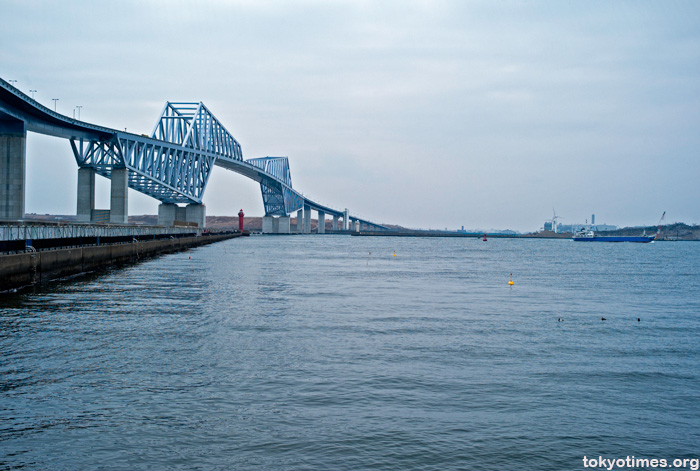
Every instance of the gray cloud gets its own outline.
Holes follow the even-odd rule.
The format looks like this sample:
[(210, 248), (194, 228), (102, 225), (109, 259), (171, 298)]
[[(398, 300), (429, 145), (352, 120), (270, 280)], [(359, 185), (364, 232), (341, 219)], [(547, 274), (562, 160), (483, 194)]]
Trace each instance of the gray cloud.
[[(4, 29), (0, 31), (2, 78), (17, 79), (20, 89), (38, 88), (37, 99), (48, 105), (58, 96), (58, 111), (71, 115), (74, 105), (83, 104), (82, 117), (88, 121), (149, 134), (165, 100), (202, 100), (241, 142), (245, 157), (289, 155), (293, 181), (300, 191), (340, 208), (346, 207), (373, 220), (427, 227), (496, 227), (534, 230), (550, 215), (552, 205), (571, 222), (581, 221), (594, 211), (600, 220), (615, 224), (652, 224), (665, 209), (673, 219), (698, 222), (698, 163), (700, 108), (700, 6), (693, 2), (638, 3), (632, 2), (124, 2), (4, 2)], [(48, 138), (30, 136), (27, 211), (74, 212), (76, 167), (67, 143)], [(217, 167), (204, 197), (210, 214), (233, 214), (241, 207), (261, 215), (262, 206), (256, 185)], [(132, 192), (129, 209), (133, 214), (154, 213), (158, 202)]]

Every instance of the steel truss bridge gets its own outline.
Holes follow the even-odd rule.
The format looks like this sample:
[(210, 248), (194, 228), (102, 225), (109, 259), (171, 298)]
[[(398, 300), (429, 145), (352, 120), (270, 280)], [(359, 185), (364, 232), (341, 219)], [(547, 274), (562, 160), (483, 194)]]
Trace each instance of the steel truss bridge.
[(127, 169), (128, 187), (150, 196), (163, 203), (200, 204), (214, 165), (245, 176), (260, 183), (265, 215), (286, 217), (296, 211), (304, 210), (307, 221), (309, 210), (319, 212), (319, 222), (326, 215), (332, 216), (335, 222), (342, 217), (346, 229), (349, 222), (358, 222), (366, 228), (382, 229), (386, 227), (313, 201), (293, 188), (288, 157), (263, 157), (244, 160), (240, 144), (202, 102), (167, 102), (151, 134), (142, 135), (91, 124), (59, 114), (42, 105), (0, 78), (0, 132), (34, 132), (69, 139), (78, 167), (92, 169), (95, 173), (111, 179), (116, 170)]

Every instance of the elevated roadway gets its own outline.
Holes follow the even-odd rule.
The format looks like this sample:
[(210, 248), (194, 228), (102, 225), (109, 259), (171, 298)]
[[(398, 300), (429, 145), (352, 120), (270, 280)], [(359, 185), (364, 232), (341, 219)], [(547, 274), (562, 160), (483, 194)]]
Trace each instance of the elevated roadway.
[(111, 180), (112, 187), (109, 222), (124, 224), (128, 222), (128, 187), (161, 201), (158, 221), (166, 225), (181, 219), (204, 226), (205, 214), (202, 198), (213, 167), (218, 166), (245, 176), (259, 183), (265, 209), (264, 232), (293, 232), (289, 226), (289, 214), (297, 213), (297, 232), (310, 232), (310, 216), (312, 210), (317, 212), (319, 221), (318, 232), (324, 232), (326, 214), (333, 218), (333, 228), (337, 229), (341, 218), (345, 229), (386, 229), (386, 227), (311, 200), (293, 189), (288, 157), (266, 157), (243, 160), (240, 144), (202, 103), (167, 102), (151, 135), (137, 134), (88, 123), (57, 113), (38, 102), (0, 78), (0, 145), (0, 159), (4, 160), (0, 173), (0, 219), (22, 219), (24, 215), (24, 170), (26, 135), (27, 131), (69, 139), (78, 167), (78, 220), (86, 222), (94, 220), (94, 175), (100, 175)]

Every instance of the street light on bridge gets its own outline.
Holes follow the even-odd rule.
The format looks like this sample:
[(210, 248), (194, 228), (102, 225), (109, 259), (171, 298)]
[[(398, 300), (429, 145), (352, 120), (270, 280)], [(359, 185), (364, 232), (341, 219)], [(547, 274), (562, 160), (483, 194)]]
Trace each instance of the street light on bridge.
[(8, 83), (9, 81), (12, 85), (12, 86), (16, 87), (17, 80), (8, 80)]
[(84, 106), (80, 105), (76, 105), (76, 107), (78, 111), (78, 120), (80, 120), (80, 114), (81, 108)]
[(54, 101), (54, 110), (56, 113), (56, 102), (60, 99), (56, 98), (51, 99)]
[(30, 93), (32, 93), (32, 99), (36, 98), (34, 97), (34, 93), (38, 91), (36, 90), (29, 90)]

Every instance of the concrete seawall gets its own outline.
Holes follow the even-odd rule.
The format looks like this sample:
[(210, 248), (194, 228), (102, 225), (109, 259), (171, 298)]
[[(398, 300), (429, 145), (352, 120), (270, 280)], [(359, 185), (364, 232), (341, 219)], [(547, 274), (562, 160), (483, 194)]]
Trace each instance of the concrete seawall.
[(0, 293), (21, 288), (38, 285), (69, 276), (100, 270), (111, 266), (129, 263), (157, 255), (185, 250), (189, 248), (238, 237), (242, 234), (235, 233), (182, 238), (153, 240), (118, 244), (88, 246), (4, 255), (0, 255)]

